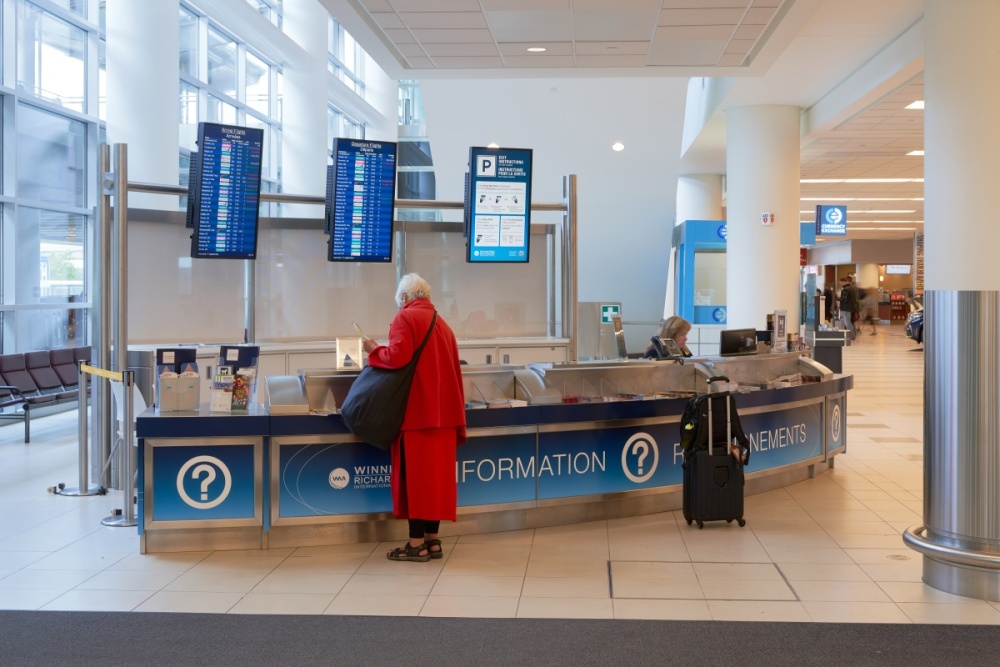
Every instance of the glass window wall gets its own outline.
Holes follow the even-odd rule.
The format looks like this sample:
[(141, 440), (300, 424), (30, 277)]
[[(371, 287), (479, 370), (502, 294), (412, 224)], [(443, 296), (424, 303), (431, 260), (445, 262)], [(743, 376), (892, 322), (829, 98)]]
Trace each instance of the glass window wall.
[(81, 27), (75, 26), (45, 11), (33, 3), (22, 0), (18, 5), (17, 41), (20, 47), (17, 62), (17, 79), (19, 87), (41, 98), (78, 112), (85, 112), (85, 53), (86, 33)]
[(16, 117), (17, 155), (17, 196), (21, 199), (80, 207), (86, 206), (85, 196), (86, 170), (86, 127), (84, 123), (25, 104), (19, 104)]
[(234, 40), (213, 27), (209, 27), (207, 51), (208, 58), (207, 83), (214, 88), (233, 98), (237, 98), (237, 46)]

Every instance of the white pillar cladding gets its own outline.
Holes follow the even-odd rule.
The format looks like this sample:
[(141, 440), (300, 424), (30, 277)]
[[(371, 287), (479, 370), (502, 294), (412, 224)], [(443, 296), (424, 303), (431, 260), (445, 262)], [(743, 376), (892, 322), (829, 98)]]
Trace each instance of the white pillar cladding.
[(716, 174), (687, 174), (678, 177), (676, 214), (675, 225), (688, 220), (723, 220), (722, 197), (723, 193), (722, 182), (722, 175)]
[[(293, 63), (288, 63), (284, 69), (284, 87), (282, 149), (282, 183), (284, 192), (305, 195), (323, 196), (325, 189), (325, 177), (331, 143), (327, 136), (329, 75), (326, 67), (328, 13), (319, 2), (292, 2), (284, 4), (283, 29), (303, 50), (303, 60)], [(315, 206), (287, 204), (282, 207), (285, 216), (322, 217), (322, 210)]]
[[(799, 315), (799, 257), (800, 235), (799, 209), (800, 189), (800, 111), (798, 107), (779, 105), (758, 105), (729, 109), (727, 113), (727, 322), (728, 328), (749, 327), (765, 328), (767, 314), (779, 310), (786, 310), (790, 332), (796, 332)], [(763, 225), (760, 218), (765, 212), (774, 214), (774, 224)]]
[(923, 579), (927, 584), (954, 594), (1000, 601), (1000, 422), (1000, 273), (995, 266), (1000, 237), (995, 213), (996, 174), (1000, 172), (1000, 133), (994, 115), (1000, 103), (1000, 88), (989, 83), (990, 73), (1000, 70), (1000, 52), (994, 44), (1000, 25), (1000, 4), (994, 0), (926, 0), (924, 20), (925, 44), (925, 262), (924, 525), (911, 527), (903, 536), (908, 544), (923, 554)]
[(878, 289), (880, 285), (879, 280), (879, 271), (878, 264), (856, 264), (855, 275), (858, 286), (866, 290), (870, 288)]
[[(132, 0), (108, 0), (106, 5), (107, 65), (106, 83), (107, 93), (107, 140), (109, 144), (126, 143), (128, 148), (128, 181), (160, 184), (179, 184), (179, 137), (179, 10), (176, 2), (136, 2)], [(129, 207), (177, 210), (177, 199), (160, 195), (136, 193), (129, 195)]]

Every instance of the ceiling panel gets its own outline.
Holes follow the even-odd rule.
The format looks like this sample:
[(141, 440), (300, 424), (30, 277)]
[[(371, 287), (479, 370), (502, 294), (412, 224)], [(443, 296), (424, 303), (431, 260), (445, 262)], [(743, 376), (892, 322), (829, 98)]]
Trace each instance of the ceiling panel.
[(592, 41), (597, 40), (624, 41), (647, 40), (651, 37), (656, 20), (657, 11), (639, 10), (628, 11), (574, 11), (573, 16), (574, 39)]
[[(351, 4), (370, 14), (368, 25), (381, 32), (382, 42), (395, 52), (397, 60), (417, 78), (435, 70), (451, 73), (489, 69), (508, 72), (589, 68), (626, 71), (656, 68), (659, 72), (701, 70), (710, 77), (714, 68), (724, 67), (728, 77), (736, 70), (755, 67), (754, 58), (769, 47), (765, 42), (781, 32), (782, 22), (808, 0), (352, 0)], [(923, 179), (923, 157), (905, 155), (923, 146), (923, 111), (904, 108), (914, 100), (924, 98), (923, 79), (918, 77), (801, 147), (801, 177), (834, 179), (879, 178)], [(907, 236), (913, 232), (872, 231), (871, 227), (923, 226), (923, 183), (919, 181), (900, 183), (853, 183), (801, 184), (803, 212), (815, 207), (810, 197), (849, 198), (849, 210), (871, 219), (903, 221), (865, 224), (863, 230), (849, 226), (849, 236), (886, 238), (885, 234)], [(833, 35), (844, 49), (855, 48), (864, 35), (900, 33), (904, 11), (916, 12), (905, 23), (908, 28), (920, 15), (913, 0), (828, 0), (819, 4), (810, 21), (795, 31), (796, 40), (829, 40)], [(802, 64), (813, 69), (809, 82), (825, 76), (827, 60)], [(795, 52), (795, 40), (780, 45), (786, 62)], [(861, 197), (881, 199), (901, 198), (918, 201), (856, 201)], [(544, 47), (544, 53), (527, 53), (528, 46)], [(906, 210), (914, 213), (877, 213), (881, 210)]]

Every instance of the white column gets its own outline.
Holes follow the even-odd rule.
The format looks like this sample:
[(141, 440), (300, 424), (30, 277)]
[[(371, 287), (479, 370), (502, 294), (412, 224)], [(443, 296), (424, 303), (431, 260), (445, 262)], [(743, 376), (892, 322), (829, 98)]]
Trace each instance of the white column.
[(950, 593), (1000, 601), (1000, 522), (996, 513), (1000, 503), (1000, 430), (996, 417), (1000, 401), (1000, 358), (996, 351), (1000, 334), (1000, 275), (995, 262), (1000, 233), (995, 222), (996, 174), (1000, 172), (1000, 134), (994, 116), (1000, 101), (1000, 89), (989, 83), (1000, 66), (1000, 53), (994, 41), (1000, 26), (1000, 4), (994, 0), (925, 0), (925, 163), (924, 466), (924, 523), (905, 532), (903, 539), (923, 553), (923, 582)]
[[(284, 3), (284, 32), (303, 49), (303, 59), (285, 66), (284, 73), (283, 130), (282, 143), (282, 180), (284, 193), (321, 196), (325, 193), (325, 176), (331, 145), (327, 138), (327, 108), (329, 76), (326, 65), (328, 15), (318, 1)], [(287, 216), (322, 217), (322, 210), (314, 206), (298, 205), (284, 205), (284, 211)]]
[(996, 178), (1000, 170), (1000, 134), (995, 113), (1000, 106), (1000, 87), (986, 84), (1000, 65), (1000, 51), (975, 40), (995, 34), (1000, 27), (1000, 4), (993, 0), (964, 0), (958, 3), (941, 0), (927, 0), (926, 19), (926, 71), (925, 150), (925, 289), (930, 290), (1000, 290), (1000, 273), (996, 266), (997, 248), (1000, 243), (1000, 226), (990, 223), (996, 219)]
[(686, 220), (723, 220), (722, 193), (722, 176), (717, 174), (689, 174), (678, 176), (676, 215), (675, 224), (679, 224)]
[[(761, 105), (734, 108), (727, 111), (727, 324), (728, 328), (751, 327), (764, 328), (767, 314), (777, 310), (787, 310), (788, 323), (797, 323), (799, 315), (799, 241), (800, 157), (799, 108), (790, 106)], [(760, 220), (763, 213), (774, 213), (774, 224), (764, 226)], [(797, 325), (790, 325), (791, 332), (797, 331)]]
[(878, 264), (857, 264), (855, 271), (857, 285), (862, 288), (866, 289), (873, 288), (876, 290), (880, 287), (879, 280), (879, 273)]
[[(179, 11), (177, 2), (137, 2), (133, 0), (108, 0), (106, 6), (107, 52), (107, 139), (109, 144), (124, 143), (128, 146), (128, 181), (176, 185), (179, 181), (178, 155), (179, 97)], [(177, 210), (177, 198), (139, 193), (129, 195), (130, 207)]]

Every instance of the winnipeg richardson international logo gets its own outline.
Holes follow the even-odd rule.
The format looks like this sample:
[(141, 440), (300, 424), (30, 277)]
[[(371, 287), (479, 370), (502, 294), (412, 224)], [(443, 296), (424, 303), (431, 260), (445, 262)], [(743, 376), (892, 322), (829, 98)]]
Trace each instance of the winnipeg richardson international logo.
[(633, 435), (625, 444), (622, 451), (622, 468), (626, 477), (634, 483), (642, 483), (650, 479), (658, 467), (659, 458), (658, 445), (652, 436), (644, 432), (640, 432)]
[(329, 473), (328, 480), (330, 485), (333, 489), (340, 490), (346, 488), (351, 482), (351, 475), (345, 468), (336, 468)]

